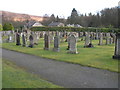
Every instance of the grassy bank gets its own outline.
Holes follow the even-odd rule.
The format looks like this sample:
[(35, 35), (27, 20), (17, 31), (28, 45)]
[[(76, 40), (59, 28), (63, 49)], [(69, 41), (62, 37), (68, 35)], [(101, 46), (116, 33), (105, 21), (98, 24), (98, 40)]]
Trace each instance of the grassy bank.
[[(52, 48), (48, 51), (47, 51), (43, 49), (44, 47), (43, 48), (44, 43), (43, 39), (44, 38), (40, 39), (39, 44), (35, 46), (33, 47), (35, 48), (24, 47), (20, 46), (16, 46), (15, 43), (3, 43), (3, 46), (1, 47), (8, 49), (17, 51), (30, 54), (38, 56), (52, 59), (60, 61), (68, 62), (82, 65), (87, 66), (94, 67), (98, 68), (105, 69), (112, 71), (118, 72), (118, 60), (116, 60), (112, 59), (112, 57), (114, 53), (114, 44), (108, 45), (104, 45), (100, 46), (96, 45), (98, 44), (98, 40), (94, 40), (93, 42), (94, 48), (86, 48), (82, 47), (84, 46), (84, 41), (81, 41), (77, 43), (77, 47), (79, 54), (68, 54), (66, 49), (67, 47), (67, 42), (61, 43), (60, 44), (60, 52), (53, 52), (52, 50), (53, 46), (53, 42), (50, 46)], [(104, 42), (105, 44), (105, 41)]]
[(29, 73), (15, 65), (15, 64), (9, 61), (5, 60), (3, 60), (3, 66), (2, 64), (3, 68), (2, 76), (3, 74), (2, 83), (2, 88), (60, 88), (60, 86), (55, 85), (49, 82), (39, 78), (39, 77), (33, 74)]

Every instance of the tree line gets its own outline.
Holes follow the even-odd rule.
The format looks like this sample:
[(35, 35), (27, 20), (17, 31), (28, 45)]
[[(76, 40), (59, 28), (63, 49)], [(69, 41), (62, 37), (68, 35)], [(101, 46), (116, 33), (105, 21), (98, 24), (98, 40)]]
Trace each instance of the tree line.
[[(48, 26), (51, 22), (61, 22), (65, 24), (65, 25), (70, 24), (78, 24), (84, 27), (90, 27), (105, 28), (120, 28), (120, 8), (118, 7), (114, 7), (112, 8), (106, 8), (102, 10), (96, 14), (89, 13), (88, 15), (86, 14), (78, 14), (77, 10), (74, 7), (73, 9), (70, 16), (67, 19), (63, 18), (59, 18), (59, 16), (55, 17), (55, 15), (53, 14), (49, 17), (44, 18), (46, 17), (43, 18), (45, 19), (41, 22), (44, 26)], [(3, 28), (1, 24), (0, 26), (0, 30), (3, 30), (1, 29), (6, 30), (4, 29), (8, 30), (10, 29), (13, 30), (15, 28), (19, 28), (24, 26), (28, 21), (20, 22), (11, 21), (7, 21), (3, 20)]]
[(70, 16), (66, 19), (68, 20), (62, 18), (62, 19), (57, 16), (56, 18), (53, 13), (50, 17), (50, 18), (47, 19), (42, 22), (42, 24), (47, 25), (52, 22), (62, 22), (67, 25), (68, 24), (78, 24), (84, 27), (103, 27), (110, 28), (112, 27), (117, 28), (119, 27), (118, 22), (120, 22), (120, 18), (118, 17), (120, 14), (120, 9), (119, 7), (116, 7), (112, 8), (106, 8), (102, 10), (96, 14), (89, 13), (88, 15), (84, 14), (78, 14), (77, 10), (74, 8), (73, 9)]

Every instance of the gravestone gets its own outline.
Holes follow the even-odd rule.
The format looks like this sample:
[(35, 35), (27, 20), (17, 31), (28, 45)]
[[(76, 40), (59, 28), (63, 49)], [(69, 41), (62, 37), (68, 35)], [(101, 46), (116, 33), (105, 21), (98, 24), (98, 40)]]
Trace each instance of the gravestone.
[(97, 31), (96, 33), (96, 40), (100, 39), (99, 38), (99, 35)]
[(70, 38), (71, 34), (69, 34), (67, 40), (68, 41), (68, 45), (67, 50), (69, 50), (70, 46)]
[(26, 45), (25, 34), (23, 31), (22, 38), (22, 46), (25, 47)]
[(95, 33), (93, 31), (93, 40), (95, 40)]
[(50, 41), (50, 43), (53, 43), (54, 37), (53, 35), (49, 35)]
[(78, 37), (80, 38), (81, 37), (81, 33), (79, 31), (78, 33)]
[(106, 33), (106, 45), (110, 44), (110, 33)]
[(113, 38), (113, 42), (111, 43), (115, 43), (116, 39), (116, 37), (115, 33), (111, 33), (111, 37)]
[(103, 33), (103, 40), (106, 40), (106, 33)]
[(38, 45), (37, 34), (37, 33), (36, 31), (33, 35), (34, 43), (34, 45)]
[(103, 45), (103, 33), (99, 33), (99, 44), (97, 45)]
[(113, 59), (117, 59), (120, 60), (120, 33), (117, 33), (116, 36), (115, 49), (115, 50), (114, 54)]
[(60, 43), (60, 38), (58, 34), (58, 32), (54, 38), (54, 46), (53, 51), (58, 52), (60, 51), (59, 45)]
[(49, 32), (47, 32), (46, 34), (45, 32), (44, 39), (44, 50), (49, 50), (50, 48), (50, 43)]
[(86, 40), (84, 38), (84, 32), (80, 32), (81, 36), (80, 35), (81, 41), (82, 41)]
[(37, 41), (36, 41), (38, 45), (39, 37), (40, 39), (39, 34), (40, 33), (36, 33), (37, 37)]
[(13, 34), (14, 41), (12, 42), (16, 42), (16, 33), (13, 33)]
[(112, 44), (113, 42), (113, 38), (110, 37), (109, 39), (111, 40), (109, 40), (110, 42), (108, 43)]
[(26, 46), (30, 47), (29, 46), (29, 41), (30, 43), (29, 38), (31, 34), (31, 32), (30, 31), (26, 31), (26, 36), (25, 34), (26, 42)]
[(91, 47), (89, 48), (93, 47), (90, 36), (90, 32), (86, 32), (85, 35), (86, 35), (85, 38), (85, 43), (84, 48), (89, 47)]
[(16, 32), (16, 45), (21, 45), (20, 40), (20, 33)]
[(62, 32), (60, 32), (60, 42), (63, 43), (64, 41), (64, 33)]
[(13, 39), (13, 35), (10, 35), (9, 38), (9, 42), (13, 42), (14, 40)]
[(43, 32), (40, 33), (40, 38), (43, 38)]
[(14, 32), (12, 30), (11, 32), (8, 36), (8, 42), (14, 42)]
[(34, 43), (33, 39), (34, 41), (33, 34), (31, 31), (31, 36), (30, 34), (29, 39), (30, 43), (28, 47), (29, 47), (33, 48), (34, 44)]
[(89, 32), (86, 32), (85, 35), (85, 43), (84, 47), (87, 47), (89, 45), (90, 41), (90, 36)]
[(77, 42), (76, 38), (73, 34), (68, 37), (69, 39), (68, 43), (69, 41), (69, 49), (68, 53), (75, 54), (79, 53), (77, 51)]

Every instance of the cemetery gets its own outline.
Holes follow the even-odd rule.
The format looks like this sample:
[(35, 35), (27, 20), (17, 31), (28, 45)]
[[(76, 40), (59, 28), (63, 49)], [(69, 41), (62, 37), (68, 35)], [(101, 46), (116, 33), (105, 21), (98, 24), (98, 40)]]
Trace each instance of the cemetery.
[[(80, 1), (80, 3), (77, 1), (59, 1), (59, 3), (54, 1), (50, 1), (45, 2), (41, 1), (38, 4), (38, 1), (28, 1), (26, 2), (21, 0), (20, 2), (12, 2), (15, 4), (9, 6), (9, 1), (7, 1), (8, 4), (2, 6), (11, 7), (8, 10), (4, 8), (5, 11), (0, 11), (0, 55), (1, 55), (0, 60), (0, 88), (22, 88), (54, 88), (82, 88), (113, 88), (113, 90), (120, 88), (119, 81), (120, 65), (120, 20), (119, 16), (120, 6), (116, 6), (112, 3), (114, 7), (111, 6), (109, 2), (97, 1), (88, 1), (84, 3)], [(69, 9), (71, 7), (75, 7), (72, 10), (71, 15)], [(47, 13), (42, 16), (42, 12)], [(13, 13), (12, 11), (9, 12), (10, 9), (13, 9)], [(75, 8), (80, 9), (80, 11), (75, 9)], [(101, 8), (100, 12), (98, 10)], [(18, 14), (17, 12), (22, 12)], [(17, 11), (15, 14), (14, 11)]]
[(106, 69), (112, 71), (119, 72), (118, 67), (118, 65), (120, 57), (119, 42), (120, 44), (119, 38), (119, 34), (117, 30), (114, 30), (117, 32), (110, 32), (113, 30), (109, 30), (105, 32), (101, 32), (103, 31), (93, 29), (92, 31), (87, 31), (83, 32), (83, 31), (81, 28), (82, 31), (78, 31), (76, 32), (74, 28), (73, 31), (62, 31), (64, 30), (58, 31), (60, 30), (55, 31), (54, 28), (55, 28), (54, 26), (53, 31), (51, 27), (50, 26), (50, 30), (48, 29), (50, 31), (44, 31), (26, 30), (24, 28), (21, 32), (21, 30), (9, 31), (2, 31), (1, 34), (3, 40), (2, 47), (8, 49), (30, 54), (46, 58), (49, 58), (54, 60), (66, 62), (83, 65), (84, 66), (94, 67), (97, 68)]

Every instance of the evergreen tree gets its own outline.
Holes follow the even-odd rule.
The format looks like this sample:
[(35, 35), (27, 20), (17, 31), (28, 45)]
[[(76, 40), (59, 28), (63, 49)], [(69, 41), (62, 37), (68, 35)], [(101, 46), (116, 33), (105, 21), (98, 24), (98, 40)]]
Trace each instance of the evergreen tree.
[(67, 22), (69, 24), (79, 24), (79, 22), (80, 18), (76, 9), (74, 7), (71, 13), (71, 15), (72, 16), (68, 17)]
[(57, 14), (56, 21), (57, 22), (61, 21), (60, 20)]

